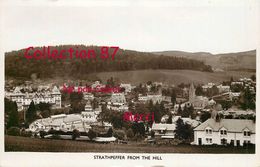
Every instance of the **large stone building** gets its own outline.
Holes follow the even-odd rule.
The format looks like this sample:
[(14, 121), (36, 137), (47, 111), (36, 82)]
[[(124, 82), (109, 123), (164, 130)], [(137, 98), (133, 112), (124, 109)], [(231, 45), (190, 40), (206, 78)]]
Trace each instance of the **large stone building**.
[(193, 105), (194, 109), (204, 109), (209, 103), (209, 99), (207, 97), (201, 96), (196, 96), (195, 91), (195, 89), (193, 83), (191, 83), (189, 90), (189, 102)]
[[(43, 91), (31, 93), (26, 92), (24, 93), (21, 92), (20, 88), (16, 87), (13, 92), (6, 93), (6, 97), (10, 99), (11, 100), (16, 102), (18, 107), (18, 111), (21, 111), (27, 109), (32, 101), (34, 101), (35, 104), (44, 103), (48, 103), (52, 105), (52, 108), (61, 108), (61, 94), (59, 89), (58, 89), (55, 85), (51, 91)], [(8, 94), (8, 97), (7, 95)]]

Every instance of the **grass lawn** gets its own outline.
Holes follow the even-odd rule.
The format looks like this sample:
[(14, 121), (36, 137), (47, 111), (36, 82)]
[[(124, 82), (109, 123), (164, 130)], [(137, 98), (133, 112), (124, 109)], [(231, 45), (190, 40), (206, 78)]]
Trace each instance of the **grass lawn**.
[(121, 153), (119, 152), (126, 153), (214, 153), (249, 154), (255, 153), (255, 148), (247, 148), (225, 147), (203, 146), (177, 145), (179, 146), (168, 145), (170, 146), (164, 145), (155, 145), (136, 143), (135, 142), (127, 144), (113, 144), (115, 143), (103, 144), (95, 143), (83, 141), (61, 140), (47, 139), (40, 139), (24, 137), (16, 136), (5, 136), (5, 151), (37, 152), (98, 152), (117, 153)]

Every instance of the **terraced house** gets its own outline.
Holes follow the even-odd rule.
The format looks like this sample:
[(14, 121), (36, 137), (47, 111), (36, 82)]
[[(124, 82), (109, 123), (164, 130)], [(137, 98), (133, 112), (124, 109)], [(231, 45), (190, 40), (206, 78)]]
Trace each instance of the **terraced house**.
[(255, 123), (253, 120), (237, 119), (222, 119), (218, 120), (214, 119), (211, 118), (204, 122), (200, 125), (194, 129), (194, 143), (192, 144), (199, 145), (210, 145), (214, 144), (221, 145), (227, 145), (229, 144), (235, 146), (241, 146), (245, 144), (255, 144)]

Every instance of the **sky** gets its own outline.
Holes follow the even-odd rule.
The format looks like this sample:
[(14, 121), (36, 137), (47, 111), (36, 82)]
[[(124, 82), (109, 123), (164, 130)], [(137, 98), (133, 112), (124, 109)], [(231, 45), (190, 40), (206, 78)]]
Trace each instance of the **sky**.
[(174, 0), (170, 1), (166, 0), (162, 1), (154, 0), (147, 1), (141, 0), (112, 0), (108, 1), (100, 0), (92, 1), (94, 0), (36, 0), (4, 0), (2, 6), (2, 25), (3, 33), (1, 37), (3, 40), (2, 45), (5, 51), (15, 50), (32, 46), (46, 46), (66, 44), (77, 44), (107, 46), (118, 46), (123, 49), (127, 49), (141, 51), (158, 51), (175, 50), (191, 52), (198, 52), (223, 53), (253, 50), (259, 45), (257, 36), (259, 27), (259, 9), (260, 3), (256, 0), (202, 0), (198, 1), (194, 0)]

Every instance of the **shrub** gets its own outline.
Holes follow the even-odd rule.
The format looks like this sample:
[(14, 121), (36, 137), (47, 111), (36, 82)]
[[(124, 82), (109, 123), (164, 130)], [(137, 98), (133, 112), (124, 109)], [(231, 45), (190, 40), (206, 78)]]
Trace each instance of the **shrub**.
[(112, 128), (109, 128), (109, 129), (106, 134), (107, 137), (112, 137), (113, 136), (113, 132)]
[(28, 131), (22, 130), (20, 134), (21, 136), (26, 137), (31, 137), (32, 136), (32, 132), (30, 131)]
[(126, 133), (128, 138), (133, 138), (134, 137), (134, 133), (132, 129), (130, 128), (129, 128)]
[(116, 130), (113, 132), (113, 136), (119, 139), (119, 140), (123, 140), (124, 139), (126, 135), (124, 131), (122, 130)]
[(7, 130), (7, 134), (13, 136), (19, 136), (20, 134), (20, 129), (17, 127), (11, 127)]
[(79, 130), (75, 129), (74, 129), (72, 133), (72, 140), (74, 140), (79, 137), (80, 137), (80, 133)]
[(45, 138), (43, 137), (46, 136), (48, 133), (44, 131), (40, 131), (39, 133), (41, 138)]
[(90, 140), (92, 140), (96, 137), (97, 137), (96, 131), (95, 133), (91, 128), (88, 132), (88, 136)]

